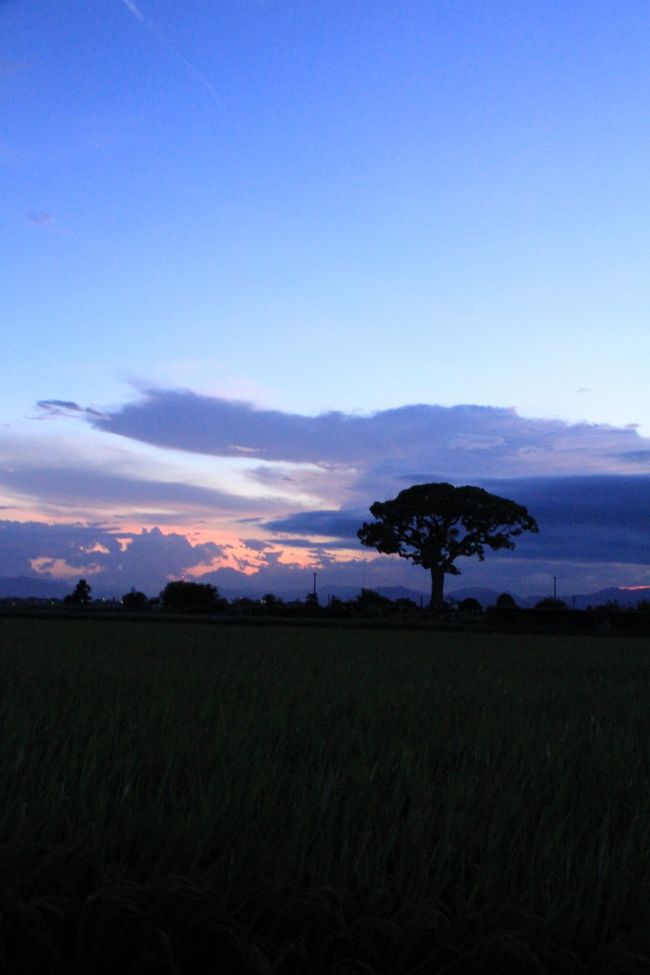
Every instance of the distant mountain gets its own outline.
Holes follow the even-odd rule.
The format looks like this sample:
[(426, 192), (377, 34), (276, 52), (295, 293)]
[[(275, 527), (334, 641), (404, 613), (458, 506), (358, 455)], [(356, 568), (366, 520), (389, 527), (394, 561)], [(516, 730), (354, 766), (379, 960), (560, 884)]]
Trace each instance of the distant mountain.
[[(502, 590), (495, 590), (483, 587), (466, 587), (455, 590), (445, 589), (445, 597), (459, 602), (465, 599), (470, 598), (476, 599), (485, 607), (494, 604)], [(511, 594), (519, 606), (523, 606), (524, 604), (521, 598), (512, 593)]]
[[(601, 590), (595, 593), (575, 596), (575, 609), (583, 609), (589, 606), (602, 605), (609, 602), (615, 602), (624, 607), (633, 607), (643, 600), (650, 601), (650, 586), (629, 589), (613, 587)], [(573, 597), (565, 598), (566, 602), (571, 606)]]

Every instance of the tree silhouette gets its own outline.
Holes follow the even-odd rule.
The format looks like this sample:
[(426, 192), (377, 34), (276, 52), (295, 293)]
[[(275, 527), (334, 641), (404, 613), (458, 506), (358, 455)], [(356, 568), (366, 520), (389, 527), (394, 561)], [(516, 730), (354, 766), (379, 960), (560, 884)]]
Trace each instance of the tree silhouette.
[(91, 603), (91, 587), (83, 577), (77, 584), (73, 593), (66, 596), (63, 602), (84, 605)]
[(212, 585), (179, 580), (168, 582), (160, 595), (161, 603), (165, 609), (176, 610), (213, 610), (220, 609), (224, 601), (220, 599), (217, 588)]
[(567, 610), (568, 608), (567, 603), (563, 600), (552, 597), (545, 597), (537, 602), (533, 608), (540, 610)]
[(513, 596), (507, 592), (503, 592), (496, 598), (495, 605), (500, 609), (513, 610), (518, 608), (517, 604)]
[(128, 609), (140, 609), (145, 607), (147, 603), (147, 597), (143, 592), (138, 591), (133, 586), (130, 591), (122, 596), (122, 605)]
[(404, 489), (394, 499), (375, 503), (369, 508), (376, 521), (363, 523), (357, 534), (362, 543), (385, 554), (397, 554), (429, 570), (431, 575), (431, 590), (430, 609), (435, 612), (444, 609), (444, 574), (461, 574), (454, 562), (461, 556), (475, 556), (484, 561), (486, 547), (494, 550), (514, 548), (513, 538), (525, 531), (538, 532), (538, 524), (523, 506), (474, 486), (455, 487), (448, 483), (428, 483)]

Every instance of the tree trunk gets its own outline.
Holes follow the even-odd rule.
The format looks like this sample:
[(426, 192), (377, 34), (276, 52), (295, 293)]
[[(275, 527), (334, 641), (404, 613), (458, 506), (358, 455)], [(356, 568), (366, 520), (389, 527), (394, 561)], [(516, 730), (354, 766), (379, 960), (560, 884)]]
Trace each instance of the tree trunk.
[(435, 566), (430, 568), (431, 576), (431, 596), (429, 608), (432, 613), (441, 613), (445, 608), (445, 603), (443, 594), (444, 590), (444, 569)]

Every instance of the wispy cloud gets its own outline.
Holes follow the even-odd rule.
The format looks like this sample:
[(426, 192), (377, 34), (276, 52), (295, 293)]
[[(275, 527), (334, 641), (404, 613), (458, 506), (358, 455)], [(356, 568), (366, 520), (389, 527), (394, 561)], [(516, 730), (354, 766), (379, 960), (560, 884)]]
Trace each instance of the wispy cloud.
[(0, 60), (0, 79), (12, 76), (28, 68), (29, 66), (28, 62), (24, 61), (8, 60)]
[(55, 216), (50, 212), (41, 211), (39, 212), (30, 212), (27, 214), (27, 218), (30, 223), (37, 226), (49, 227), (55, 224)]
[(56, 215), (49, 211), (31, 211), (26, 214), (27, 221), (33, 226), (52, 233), (63, 235), (67, 235), (68, 231), (58, 223)]
[(50, 509), (74, 511), (82, 508), (86, 511), (110, 507), (114, 510), (133, 510), (134, 506), (174, 510), (178, 519), (188, 508), (194, 518), (199, 513), (247, 513), (255, 506), (267, 510), (278, 509), (279, 505), (271, 501), (263, 502), (198, 485), (122, 476), (106, 470), (69, 466), (56, 468), (25, 464), (24, 466), (0, 469), (0, 485), (20, 495), (38, 500), (41, 505)]
[(143, 22), (146, 20), (139, 9), (133, 1), (134, 0), (122, 0), (122, 2), (127, 9), (137, 18)]
[(80, 415), (86, 417), (91, 417), (99, 419), (107, 417), (106, 415), (90, 407), (82, 407), (73, 401), (57, 400), (43, 400), (37, 402), (37, 407), (41, 410), (43, 415), (38, 418)]
[(218, 103), (220, 102), (217, 91), (207, 78), (167, 37), (154, 21), (142, 12), (133, 0), (120, 0), (124, 7), (145, 27), (154, 35), (157, 39), (201, 86), (211, 99)]
[(639, 450), (632, 450), (624, 452), (619, 455), (622, 462), (626, 464), (640, 465), (647, 469), (650, 464), (650, 449), (643, 449)]

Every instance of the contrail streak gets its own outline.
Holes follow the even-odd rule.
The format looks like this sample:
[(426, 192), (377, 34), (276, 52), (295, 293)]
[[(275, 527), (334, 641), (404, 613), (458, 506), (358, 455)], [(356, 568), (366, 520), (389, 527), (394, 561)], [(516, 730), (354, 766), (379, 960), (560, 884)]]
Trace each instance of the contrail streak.
[(175, 58), (182, 63), (186, 70), (203, 88), (210, 98), (216, 102), (220, 103), (216, 90), (208, 80), (167, 38), (160, 30), (153, 21), (144, 15), (133, 0), (119, 0), (133, 16), (142, 23)]
[(144, 18), (135, 3), (132, 2), (132, 0), (122, 0), (123, 3), (130, 12), (136, 16), (139, 20), (144, 21)]

